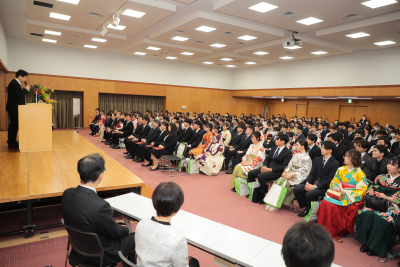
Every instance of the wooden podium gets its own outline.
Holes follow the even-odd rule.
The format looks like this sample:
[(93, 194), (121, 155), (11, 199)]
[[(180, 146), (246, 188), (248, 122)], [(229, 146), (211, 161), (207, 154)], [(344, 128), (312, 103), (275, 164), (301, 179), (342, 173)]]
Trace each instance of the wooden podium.
[(32, 103), (27, 104), (18, 106), (19, 135), (19, 148), (20, 152), (31, 152), (52, 151), (52, 104), (38, 103), (39, 104)]

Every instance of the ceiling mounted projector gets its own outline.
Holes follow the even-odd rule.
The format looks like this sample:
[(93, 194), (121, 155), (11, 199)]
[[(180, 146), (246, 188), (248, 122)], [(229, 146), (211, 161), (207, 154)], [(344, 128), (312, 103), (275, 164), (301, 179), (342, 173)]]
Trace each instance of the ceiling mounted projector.
[(116, 14), (113, 14), (113, 20), (111, 24), (115, 27), (118, 27), (120, 21), (118, 13), (114, 13)]
[(295, 31), (292, 31), (292, 38), (289, 40), (284, 42), (283, 45), (284, 48), (291, 49), (301, 48), (302, 44), (302, 41), (300, 39), (296, 39), (293, 35), (299, 33)]
[(102, 37), (103, 35), (103, 37), (108, 33), (108, 29), (106, 28), (104, 24), (103, 23), (103, 28), (101, 32), (100, 33)]

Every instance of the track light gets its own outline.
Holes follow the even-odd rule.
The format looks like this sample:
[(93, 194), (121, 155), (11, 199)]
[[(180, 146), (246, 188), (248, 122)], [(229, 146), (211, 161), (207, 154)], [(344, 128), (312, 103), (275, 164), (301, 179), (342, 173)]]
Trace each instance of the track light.
[(113, 19), (112, 24), (114, 27), (118, 27), (120, 21), (119, 16), (119, 15), (120, 14), (117, 13), (113, 14)]
[(100, 33), (102, 37), (103, 36), (104, 37), (108, 32), (108, 30), (105, 26), (105, 24), (103, 24), (103, 29)]

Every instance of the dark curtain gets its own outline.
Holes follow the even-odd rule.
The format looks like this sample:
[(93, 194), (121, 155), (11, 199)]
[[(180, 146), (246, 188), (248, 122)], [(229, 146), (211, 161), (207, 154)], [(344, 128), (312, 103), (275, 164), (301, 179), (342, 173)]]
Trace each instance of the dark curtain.
[(125, 95), (119, 94), (110, 94), (100, 93), (99, 96), (99, 108), (107, 113), (111, 110), (115, 110), (124, 112), (135, 111), (140, 111), (143, 115), (146, 110), (162, 112), (163, 108), (164, 97), (154, 96)]
[[(73, 128), (73, 122), (75, 125), (75, 127), (82, 127), (83, 121), (82, 122), (83, 104), (83, 92), (65, 91), (61, 91), (55, 90), (55, 92), (51, 95), (51, 99), (58, 101), (54, 104), (52, 121), (53, 121), (54, 128)], [(74, 118), (72, 113), (73, 105), (73, 98), (80, 98), (81, 108), (81, 114)], [(26, 103), (34, 103), (34, 97), (33, 99), (30, 93), (25, 96)]]

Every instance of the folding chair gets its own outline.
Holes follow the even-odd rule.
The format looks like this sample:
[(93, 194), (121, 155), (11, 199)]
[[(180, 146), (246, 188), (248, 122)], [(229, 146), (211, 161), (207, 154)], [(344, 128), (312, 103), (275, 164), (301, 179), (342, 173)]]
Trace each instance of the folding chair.
[(130, 261), (123, 255), (121, 251), (118, 251), (118, 254), (119, 256), (123, 267), (136, 267), (136, 265)]
[(178, 171), (177, 168), (171, 168), (172, 161), (177, 161), (185, 159), (186, 151), (187, 147), (187, 143), (180, 143), (176, 148), (172, 155), (166, 155), (162, 156), (162, 158), (168, 161), (168, 170), (165, 170), (164, 167), (160, 168), (160, 171), (164, 172), (168, 171), (169, 173), (169, 177), (178, 176), (186, 176), (187, 174), (188, 173), (181, 174), (171, 175), (171, 171)]

